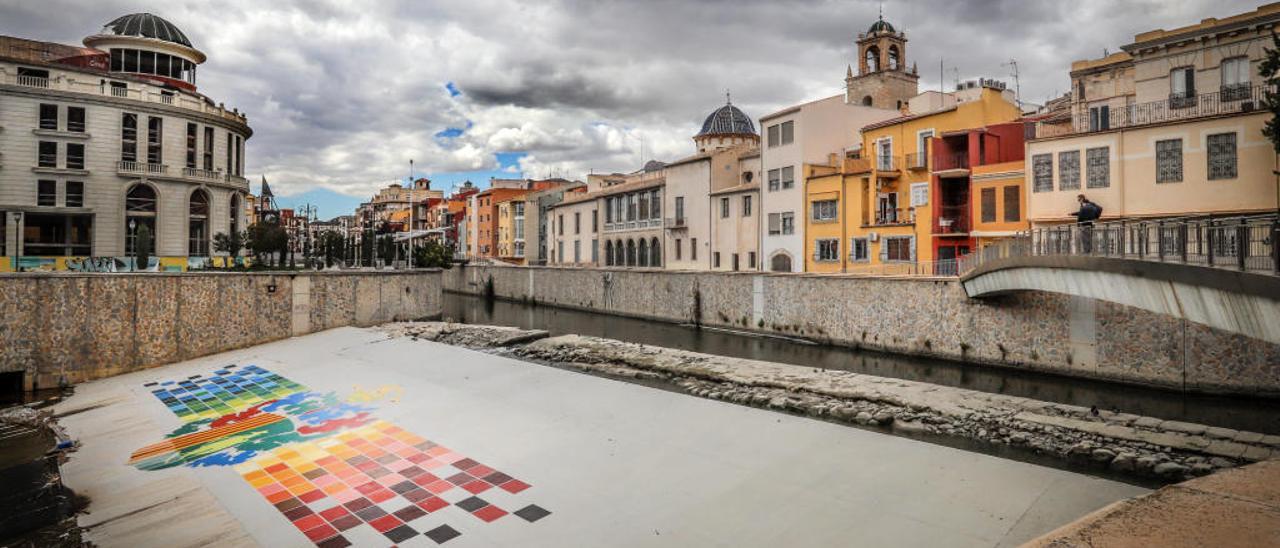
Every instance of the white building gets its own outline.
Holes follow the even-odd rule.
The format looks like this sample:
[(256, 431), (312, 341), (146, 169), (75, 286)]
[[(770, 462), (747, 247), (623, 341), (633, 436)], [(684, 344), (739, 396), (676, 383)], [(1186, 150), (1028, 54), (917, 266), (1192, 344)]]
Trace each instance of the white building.
[(123, 16), (107, 24), (100, 33), (84, 38), (85, 48), (0, 36), (0, 216), (0, 257), (128, 256), (133, 253), (137, 228), (147, 225), (153, 234), (153, 256), (209, 257), (213, 234), (244, 229), (244, 199), (250, 188), (243, 176), (245, 141), (252, 135), (245, 116), (197, 92), (196, 67), (207, 59), (176, 26), (158, 17), (144, 13)]

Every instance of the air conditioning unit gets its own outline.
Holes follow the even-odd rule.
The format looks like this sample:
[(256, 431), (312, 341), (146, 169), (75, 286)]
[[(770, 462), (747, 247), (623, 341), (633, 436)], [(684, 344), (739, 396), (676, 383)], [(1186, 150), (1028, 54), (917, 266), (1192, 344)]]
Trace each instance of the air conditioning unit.
[(880, 239), (878, 233), (873, 231), (874, 232), (869, 232), (867, 236), (869, 242), (876, 242)]

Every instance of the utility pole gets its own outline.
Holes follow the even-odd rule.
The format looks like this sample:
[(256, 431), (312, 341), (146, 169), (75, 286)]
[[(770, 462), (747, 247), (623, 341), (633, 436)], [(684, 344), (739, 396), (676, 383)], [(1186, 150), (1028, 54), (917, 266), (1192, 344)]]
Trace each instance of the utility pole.
[(409, 267), (412, 268), (413, 253), (414, 247), (414, 241), (415, 215), (417, 206), (416, 197), (416, 182), (414, 179), (413, 159), (410, 159), (410, 194), (410, 221), (408, 235)]

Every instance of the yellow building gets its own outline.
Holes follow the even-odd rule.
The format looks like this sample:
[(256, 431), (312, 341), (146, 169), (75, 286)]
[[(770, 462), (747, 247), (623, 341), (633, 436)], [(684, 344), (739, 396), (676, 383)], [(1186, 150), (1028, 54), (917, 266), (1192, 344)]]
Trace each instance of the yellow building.
[(1119, 52), (1100, 59), (1075, 61), (1071, 66), (1072, 93), (1066, 105), (1035, 123), (1027, 140), (1028, 217), (1036, 227), (1072, 222), (1080, 193), (1103, 208), (1103, 220), (1249, 214), (1275, 210), (1279, 201), (1273, 171), (1277, 156), (1261, 130), (1271, 115), (1261, 104), (1269, 87), (1258, 72), (1273, 32), (1280, 23), (1280, 3), (1272, 3), (1249, 12), (1220, 19), (1207, 18), (1186, 27), (1140, 33)]
[(524, 194), (519, 194), (497, 204), (497, 257), (505, 262), (522, 265), (528, 263), (525, 251), (525, 205)]
[[(911, 99), (907, 109), (912, 114), (863, 127), (861, 149), (833, 155), (827, 165), (806, 165), (805, 255), (807, 272), (914, 272), (935, 269), (933, 261), (948, 261), (936, 269), (943, 274), (954, 271), (953, 259), (970, 251), (975, 244), (975, 230), (982, 229), (990, 239), (1009, 233), (1014, 226), (1025, 226), (1021, 196), (1022, 130), (1020, 124), (1008, 124), (1021, 116), (1010, 92), (999, 82), (985, 80), (965, 83), (954, 93), (927, 92)], [(976, 217), (990, 222), (973, 223), (975, 208), (970, 195), (988, 196), (998, 193), (990, 214), (979, 208)], [(1004, 212), (1016, 213), (1019, 223), (1005, 223)], [(1006, 195), (1018, 199), (1007, 203), (1002, 200)]]

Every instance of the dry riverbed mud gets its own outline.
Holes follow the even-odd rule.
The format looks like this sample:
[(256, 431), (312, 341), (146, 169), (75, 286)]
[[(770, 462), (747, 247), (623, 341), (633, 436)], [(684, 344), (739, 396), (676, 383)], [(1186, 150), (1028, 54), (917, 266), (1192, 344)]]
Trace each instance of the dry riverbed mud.
[(1216, 470), (1280, 456), (1280, 437), (1055, 403), (897, 379), (706, 354), (576, 335), (548, 338), (546, 332), (503, 327), (465, 325), (436, 322), (393, 324), (384, 328), (393, 336), (404, 336), (475, 348), (508, 346), (514, 356), (611, 376), (665, 382), (696, 396), (797, 413), (906, 434), (928, 434), (955, 437), (981, 443), (1017, 447), (1042, 455), (1108, 468), (1114, 472), (1171, 482), (1206, 475)]

